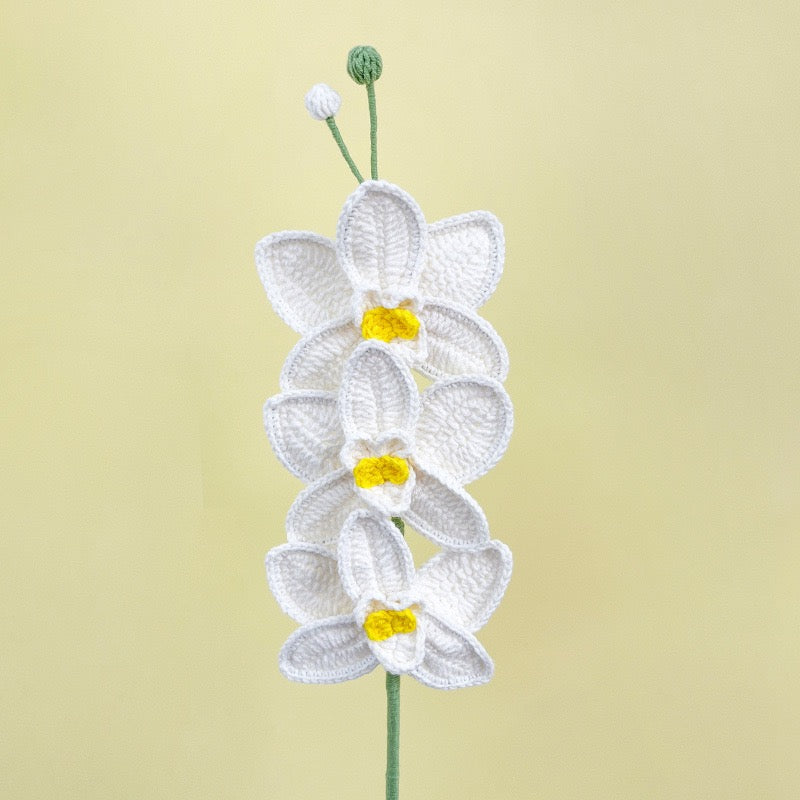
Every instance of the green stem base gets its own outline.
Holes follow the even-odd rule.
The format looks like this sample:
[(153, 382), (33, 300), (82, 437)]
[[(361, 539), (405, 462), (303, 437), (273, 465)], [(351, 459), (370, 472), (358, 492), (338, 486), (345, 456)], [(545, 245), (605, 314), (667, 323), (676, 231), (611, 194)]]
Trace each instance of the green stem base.
[(387, 755), (386, 778), (386, 800), (398, 800), (399, 796), (399, 711), (400, 689), (400, 676), (387, 673), (386, 678), (387, 712)]

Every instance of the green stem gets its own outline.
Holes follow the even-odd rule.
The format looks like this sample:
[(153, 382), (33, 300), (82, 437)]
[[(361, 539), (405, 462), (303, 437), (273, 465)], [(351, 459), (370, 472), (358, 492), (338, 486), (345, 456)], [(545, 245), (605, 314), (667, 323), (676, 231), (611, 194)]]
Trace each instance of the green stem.
[(370, 119), (371, 164), (371, 176), (373, 180), (378, 180), (377, 151), (377, 120), (376, 103), (374, 83), (368, 83), (366, 86), (367, 90)]
[(399, 796), (399, 706), (400, 676), (386, 672), (387, 713), (387, 756), (386, 779), (386, 800), (398, 800)]
[[(399, 794), (399, 700), (400, 676), (386, 672), (387, 711), (387, 757), (386, 780), (386, 800), (398, 800)], [(404, 522), (400, 517), (394, 516), (390, 519), (403, 536), (405, 527)]]
[(359, 182), (362, 183), (364, 179), (355, 164), (344, 142), (333, 115), (325, 120), (341, 152), (351, 171)]

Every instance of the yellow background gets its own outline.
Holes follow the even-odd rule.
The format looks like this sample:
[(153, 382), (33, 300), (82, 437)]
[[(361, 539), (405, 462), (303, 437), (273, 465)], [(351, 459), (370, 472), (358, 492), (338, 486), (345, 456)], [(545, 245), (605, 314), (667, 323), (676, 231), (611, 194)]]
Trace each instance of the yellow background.
[(505, 460), (471, 489), (517, 562), (507, 597), (480, 637), (496, 661), (496, 679), (486, 687), (444, 694), (402, 681), (402, 798), (467, 798), (792, 800), (800, 796), (800, 349), (799, 220), (800, 18), (796, 2), (319, 2), (12, 2), (2, 13), (2, 328), (2, 531), (0, 796), (12, 799), (376, 798), (383, 795), (384, 699), (380, 673), (334, 688), (290, 684), (276, 671), (277, 650), (295, 625), (280, 613), (263, 580), (263, 554), (283, 539), (282, 518), (301, 485), (278, 465), (261, 427), (261, 403), (276, 390), (281, 361), (297, 337), (272, 312), (252, 265), (252, 245), (266, 233), (293, 227), (333, 235), (340, 206), (355, 185), (323, 125), (309, 119), (301, 101), (311, 83), (328, 81), (344, 96), (339, 125), (363, 170), (368, 162), (366, 100), (343, 70), (353, 44), (374, 43), (385, 58), (378, 93), (381, 174), (412, 193), (430, 220), (485, 206), (501, 217), (507, 234), (507, 272), (485, 312), (509, 345), (517, 430)]

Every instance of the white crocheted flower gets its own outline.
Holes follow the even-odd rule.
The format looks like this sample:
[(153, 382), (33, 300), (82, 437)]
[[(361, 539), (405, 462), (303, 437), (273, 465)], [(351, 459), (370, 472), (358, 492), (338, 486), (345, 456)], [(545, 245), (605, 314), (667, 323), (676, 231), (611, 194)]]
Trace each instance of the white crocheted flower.
[(473, 634), (484, 625), (500, 601), (510, 578), (512, 563), (510, 550), (499, 541), (491, 541), (473, 549), (441, 551), (415, 573), (409, 548), (393, 524), (364, 510), (348, 516), (339, 540), (338, 560), (324, 548), (309, 544), (287, 544), (275, 548), (266, 555), (267, 574), (272, 591), (284, 611), (302, 626), (289, 637), (281, 651), (278, 666), (288, 679), (309, 683), (333, 683), (353, 679), (369, 672), (379, 664), (392, 674), (409, 674), (432, 688), (451, 689), (486, 683), (493, 674), (493, 662)]
[(395, 348), (380, 342), (362, 342), (344, 368), (340, 394), (316, 391), (287, 391), (268, 400), (264, 407), (265, 426), (276, 455), (291, 472), (311, 485), (301, 492), (288, 513), (286, 524), (288, 541), (333, 545), (346, 518), (353, 510), (367, 505), (383, 516), (402, 516), (410, 525), (439, 544), (450, 547), (469, 547), (489, 540), (488, 524), (480, 507), (462, 486), (488, 471), (505, 452), (514, 420), (510, 399), (500, 383), (484, 376), (464, 376), (433, 384), (420, 395), (411, 374)]
[(504, 381), (509, 363), (504, 345), (492, 326), (474, 312), (492, 293), (502, 271), (504, 252), (502, 226), (491, 213), (479, 211), (452, 217), (428, 226), (414, 200), (398, 187), (383, 181), (364, 181), (347, 200), (339, 220), (336, 243), (314, 233), (286, 231), (268, 236), (256, 245), (255, 255), (258, 271), (273, 306), (282, 319), (303, 336), (288, 357), (281, 374), (281, 389), (337, 389), (343, 363), (364, 337), (386, 341), (408, 363), (429, 377), (438, 378), (462, 374), (480, 374)]

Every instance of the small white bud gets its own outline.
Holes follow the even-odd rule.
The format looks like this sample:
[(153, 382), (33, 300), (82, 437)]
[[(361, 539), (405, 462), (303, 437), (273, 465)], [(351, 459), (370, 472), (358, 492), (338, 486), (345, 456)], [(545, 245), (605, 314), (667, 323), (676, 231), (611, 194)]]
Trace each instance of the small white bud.
[(311, 87), (305, 96), (305, 106), (312, 118), (321, 121), (333, 116), (337, 113), (341, 105), (341, 99), (337, 92), (329, 86), (323, 83), (319, 83)]

